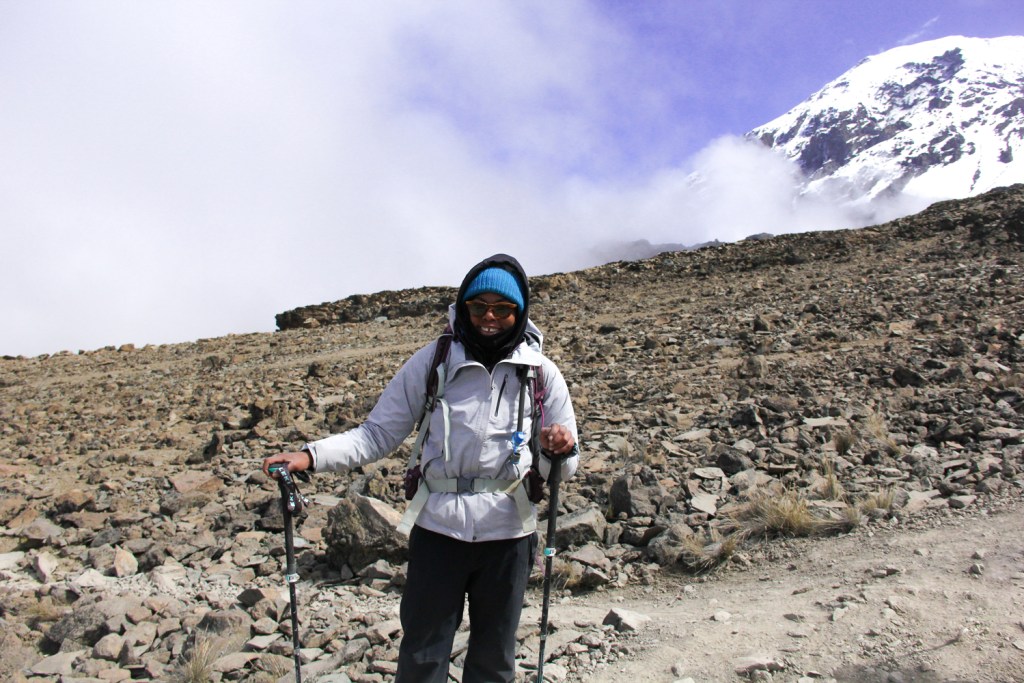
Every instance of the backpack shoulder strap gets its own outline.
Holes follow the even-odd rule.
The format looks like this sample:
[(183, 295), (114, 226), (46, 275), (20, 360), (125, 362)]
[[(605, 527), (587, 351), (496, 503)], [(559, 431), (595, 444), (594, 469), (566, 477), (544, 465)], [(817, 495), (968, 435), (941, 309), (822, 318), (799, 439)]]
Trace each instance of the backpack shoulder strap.
[(545, 425), (543, 401), (546, 394), (542, 364), (532, 368), (530, 375), (532, 402), (532, 432), (530, 438), (531, 451), (533, 455), (530, 469), (536, 470), (539, 476), (538, 464), (541, 450), (540, 443), (541, 430)]
[(437, 340), (434, 355), (426, 379), (426, 391), (427, 401), (425, 409), (425, 413), (429, 413), (433, 407), (433, 403), (436, 397), (438, 388), (438, 368), (447, 361), (454, 335), (453, 331), (449, 323)]
[(443, 384), (446, 373), (446, 364), (454, 334), (449, 323), (437, 340), (433, 357), (427, 374), (425, 386), (426, 401), (417, 426), (417, 437), (412, 448), (407, 470), (411, 470), (417, 465), (424, 441), (429, 431), (429, 417), (439, 396), (444, 391)]

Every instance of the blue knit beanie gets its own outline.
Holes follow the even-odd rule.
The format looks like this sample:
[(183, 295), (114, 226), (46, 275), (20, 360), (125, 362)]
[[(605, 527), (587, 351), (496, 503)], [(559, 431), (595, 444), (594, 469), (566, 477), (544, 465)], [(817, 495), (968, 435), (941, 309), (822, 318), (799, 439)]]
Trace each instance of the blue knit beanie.
[(491, 267), (481, 271), (470, 284), (464, 296), (464, 300), (468, 300), (480, 293), (495, 293), (516, 304), (521, 311), (524, 306), (524, 301), (520, 286), (515, 276), (510, 272), (498, 267)]

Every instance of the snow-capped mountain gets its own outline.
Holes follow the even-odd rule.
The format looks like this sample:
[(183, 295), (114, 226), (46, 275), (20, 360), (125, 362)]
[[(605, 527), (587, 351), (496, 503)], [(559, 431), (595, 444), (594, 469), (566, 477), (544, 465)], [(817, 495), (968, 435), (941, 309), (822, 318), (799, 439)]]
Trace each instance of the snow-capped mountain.
[(805, 175), (805, 193), (871, 212), (872, 207), (901, 196), (922, 202), (971, 196), (999, 186), (1024, 182), (1024, 35), (987, 39), (954, 36), (893, 49), (865, 59), (789, 112), (747, 134), (796, 161)]

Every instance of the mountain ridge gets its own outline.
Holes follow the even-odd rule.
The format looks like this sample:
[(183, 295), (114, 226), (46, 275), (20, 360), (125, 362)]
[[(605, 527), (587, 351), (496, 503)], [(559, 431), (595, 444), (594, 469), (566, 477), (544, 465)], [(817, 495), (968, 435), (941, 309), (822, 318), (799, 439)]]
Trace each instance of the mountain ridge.
[[(714, 254), (719, 268), (733, 268), (740, 272), (756, 267), (745, 257), (741, 257), (742, 265), (729, 265), (729, 254), (747, 254), (745, 245), (754, 242), (762, 244), (756, 261), (762, 265), (790, 263), (807, 260), (807, 254), (816, 254), (815, 259), (828, 254), (834, 245), (853, 239), (859, 241), (878, 231), (894, 230), (902, 239), (921, 239), (935, 229), (946, 230), (964, 226), (975, 239), (983, 239), (995, 235), (1011, 244), (1024, 244), (1024, 212), (1013, 198), (1024, 196), (1024, 183), (995, 189), (976, 197), (935, 202), (921, 212), (876, 225), (850, 229), (811, 231), (778, 235), (754, 235), (735, 243), (712, 243), (684, 249), (666, 249), (642, 259), (626, 258), (574, 272), (530, 277), (532, 288), (542, 291), (573, 273), (600, 273), (603, 267), (628, 267), (628, 263), (644, 263), (661, 257), (685, 259), (687, 254)], [(414, 317), (433, 312), (443, 314), (457, 291), (457, 287), (419, 287), (352, 295), (340, 300), (290, 309), (275, 315), (278, 330), (309, 329), (336, 324)], [(702, 263), (698, 256), (693, 263)]]
[(899, 47), (868, 57), (781, 116), (750, 131), (746, 136), (780, 152), (798, 164), (805, 177), (803, 192), (865, 209), (901, 194), (935, 200), (967, 197), (996, 187), (1024, 181), (1024, 35), (988, 39), (952, 36)]

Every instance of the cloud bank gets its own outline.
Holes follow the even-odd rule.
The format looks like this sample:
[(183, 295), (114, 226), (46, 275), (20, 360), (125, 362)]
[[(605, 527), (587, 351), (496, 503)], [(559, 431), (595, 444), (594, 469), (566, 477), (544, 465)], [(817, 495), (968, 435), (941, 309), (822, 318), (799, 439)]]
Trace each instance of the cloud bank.
[[(514, 3), (218, 3), (180, 2), (10, 3), (0, 7), (0, 80), (6, 99), (0, 114), (0, 216), (4, 247), (0, 261), (0, 354), (34, 354), (123, 344), (163, 343), (273, 329), (274, 314), (290, 308), (383, 289), (458, 283), (468, 265), (497, 250), (516, 254), (532, 274), (590, 266), (589, 249), (606, 241), (642, 239), (681, 243), (739, 239), (753, 233), (845, 227), (854, 219), (799, 197), (794, 167), (770, 152), (736, 138), (720, 138), (692, 157), (678, 160), (670, 151), (690, 135), (684, 115), (654, 138), (646, 125), (673, 115), (665, 94), (629, 57), (636, 41), (585, 2), (537, 2)], [(676, 89), (691, 87), (687, 72), (672, 73)]]

